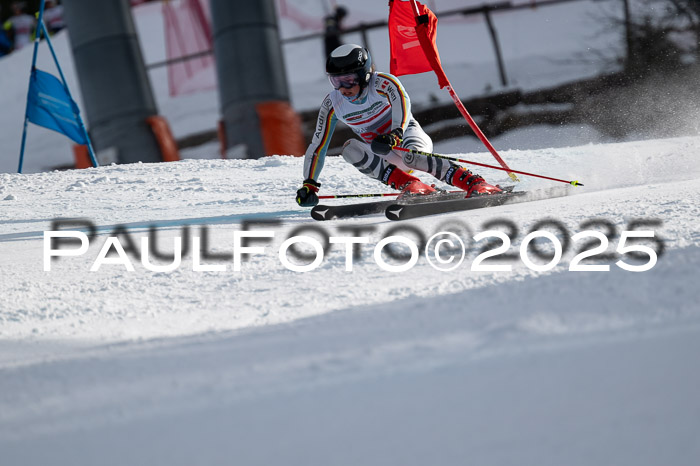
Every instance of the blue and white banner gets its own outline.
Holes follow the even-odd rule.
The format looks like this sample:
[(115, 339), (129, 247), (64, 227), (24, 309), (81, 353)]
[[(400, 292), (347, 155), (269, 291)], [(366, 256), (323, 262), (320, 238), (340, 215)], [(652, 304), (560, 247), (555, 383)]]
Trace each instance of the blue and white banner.
[(67, 92), (59, 79), (52, 75), (37, 69), (33, 69), (31, 77), (28, 98), (27, 116), (29, 121), (35, 124), (58, 132), (65, 135), (78, 144), (87, 144), (87, 139), (84, 131), (81, 126), (78, 107)]

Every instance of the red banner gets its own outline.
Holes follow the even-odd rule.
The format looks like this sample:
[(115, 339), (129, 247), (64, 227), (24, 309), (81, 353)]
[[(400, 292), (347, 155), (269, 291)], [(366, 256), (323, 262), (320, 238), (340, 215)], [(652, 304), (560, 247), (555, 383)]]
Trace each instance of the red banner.
[(449, 82), (442, 68), (436, 44), (437, 24), (437, 19), (431, 10), (419, 2), (415, 2), (418, 8), (418, 17), (417, 17), (410, 0), (392, 0), (390, 4), (389, 25), (389, 31), (391, 51), (390, 73), (396, 75), (416, 74), (431, 71), (436, 73), (441, 88), (449, 86)]
[(182, 0), (178, 2), (169, 1), (162, 3), (165, 30), (167, 59), (175, 61), (168, 65), (168, 73), (170, 96), (176, 96), (196, 92), (216, 89), (216, 81), (215, 60), (211, 54), (198, 56), (184, 61), (176, 61), (180, 58), (203, 53), (213, 48), (209, 2), (205, 0)]

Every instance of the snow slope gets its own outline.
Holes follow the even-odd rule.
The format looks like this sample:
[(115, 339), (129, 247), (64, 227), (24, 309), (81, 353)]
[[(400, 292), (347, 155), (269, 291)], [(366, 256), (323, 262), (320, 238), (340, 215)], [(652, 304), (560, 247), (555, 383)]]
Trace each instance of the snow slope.
[[(504, 151), (503, 156), (512, 167), (585, 182), (569, 197), (423, 219), (402, 224), (430, 235), (458, 222), (470, 230), (463, 238), (486, 230), (488, 221), (511, 220), (520, 230), (515, 247), (535, 223), (546, 218), (560, 220), (573, 235), (592, 219), (606, 220), (621, 232), (633, 218), (661, 221), (654, 229), (666, 249), (650, 272), (629, 273), (612, 264), (610, 272), (568, 272), (573, 248), (551, 272), (533, 272), (516, 259), (511, 272), (473, 272), (468, 269), (477, 253), (473, 247), (464, 264), (452, 272), (438, 272), (423, 258), (407, 273), (389, 273), (377, 267), (370, 249), (396, 225), (375, 217), (319, 225), (336, 235), (349, 227), (376, 228), (351, 273), (345, 270), (345, 252), (335, 245), (317, 270), (298, 274), (283, 267), (276, 255), (281, 242), (298, 227), (318, 226), (292, 200), (302, 160), (278, 156), (255, 161), (191, 160), (168, 164), (138, 164), (26, 175), (0, 174), (0, 449), (6, 464), (278, 464), (427, 464), (696, 464), (700, 457), (697, 350), (700, 333), (700, 292), (697, 286), (700, 258), (700, 163), (700, 136), (674, 139), (552, 149)], [(135, 242), (145, 235), (149, 225), (156, 225), (162, 251), (186, 224), (201, 237), (200, 224), (207, 227), (211, 253), (232, 253), (234, 233), (245, 219), (278, 222), (254, 227), (275, 232), (274, 240), (235, 273), (231, 259), (223, 260), (224, 272), (193, 272), (191, 254), (171, 273), (149, 272), (135, 259), (133, 273), (110, 263), (90, 273), (99, 251), (116, 224), (123, 224)], [(90, 219), (99, 229), (86, 255), (54, 261), (51, 272), (43, 272), (43, 233), (55, 217)], [(336, 157), (329, 160), (322, 176), (324, 193), (383, 190)], [(551, 185), (531, 178), (522, 180), (524, 190)], [(498, 172), (481, 171), (489, 180), (504, 183), (509, 180)], [(467, 158), (490, 163), (490, 154), (467, 154)]]

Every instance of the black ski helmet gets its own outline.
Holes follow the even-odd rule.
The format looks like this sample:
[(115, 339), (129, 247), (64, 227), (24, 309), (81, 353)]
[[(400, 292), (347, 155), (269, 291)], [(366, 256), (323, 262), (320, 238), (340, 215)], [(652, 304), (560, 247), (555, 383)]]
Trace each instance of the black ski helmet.
[(372, 62), (371, 57), (367, 49), (355, 44), (344, 44), (332, 51), (327, 60), (326, 65), (326, 71), (329, 76), (340, 75), (356, 73), (361, 89), (367, 86), (372, 72)]

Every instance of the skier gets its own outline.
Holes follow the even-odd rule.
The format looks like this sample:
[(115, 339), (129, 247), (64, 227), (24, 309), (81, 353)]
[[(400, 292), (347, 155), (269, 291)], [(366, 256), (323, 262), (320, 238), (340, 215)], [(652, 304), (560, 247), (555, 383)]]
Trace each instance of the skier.
[(470, 197), (473, 193), (488, 194), (503, 192), (500, 188), (486, 183), (483, 178), (466, 169), (441, 159), (406, 153), (400, 154), (392, 150), (383, 155), (372, 150), (371, 143), (376, 140), (375, 147), (397, 146), (431, 153), (433, 147), (431, 139), (412, 116), (409, 98), (400, 81), (393, 75), (374, 71), (369, 51), (358, 45), (346, 44), (334, 50), (327, 59), (326, 69), (330, 82), (334, 89), (326, 96), (321, 105), (313, 138), (305, 154), (303, 173), (304, 179), (302, 188), (297, 191), (296, 200), (300, 206), (313, 206), (318, 204), (318, 191), (321, 185), (318, 181), (333, 131), (338, 119), (347, 124), (362, 140), (350, 139), (343, 146), (342, 157), (357, 168), (360, 172), (405, 193), (420, 194), (430, 194), (437, 190), (408, 173), (413, 169), (429, 173), (438, 179), (467, 192)]

